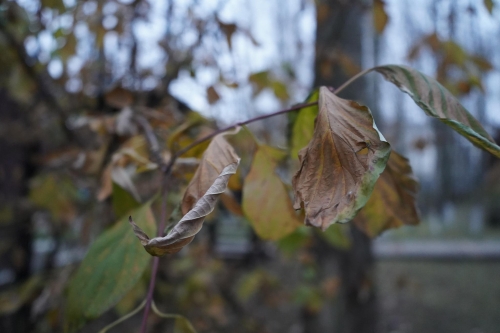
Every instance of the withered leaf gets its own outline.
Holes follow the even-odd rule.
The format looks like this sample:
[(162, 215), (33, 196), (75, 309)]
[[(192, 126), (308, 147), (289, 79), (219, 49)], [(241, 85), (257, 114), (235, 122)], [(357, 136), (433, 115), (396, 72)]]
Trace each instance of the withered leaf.
[(104, 97), (106, 104), (112, 107), (121, 109), (125, 107), (129, 106), (133, 104), (134, 97), (132, 92), (121, 87), (118, 86), (107, 92)]
[(302, 205), (305, 210), (305, 223), (325, 230), (332, 224), (338, 222), (349, 222), (366, 203), (380, 174), (384, 169), (390, 154), (390, 145), (377, 130), (370, 111), (367, 107), (352, 101), (342, 99), (336, 96), (325, 87), (321, 87), (319, 95), (319, 112), (315, 126), (314, 136), (307, 146), (299, 152), (300, 168), (294, 176), (292, 181), (295, 194), (294, 209), (300, 209)]
[(135, 224), (130, 216), (129, 221), (133, 228), (134, 232), (141, 242), (147, 252), (154, 256), (160, 256), (171, 253), (176, 253), (192, 241), (196, 234), (201, 230), (205, 217), (214, 210), (217, 200), (222, 193), (226, 190), (229, 178), (233, 174), (235, 174), (239, 164), (239, 160), (226, 166), (215, 180), (206, 193), (198, 200), (194, 206), (176, 225), (165, 237), (158, 237), (151, 239)]
[[(241, 206), (237, 199), (234, 196), (231, 191), (227, 190), (226, 192), (222, 194), (220, 198), (221, 202), (228, 211), (237, 216), (243, 216), (243, 211)], [(228, 182), (228, 188), (230, 188), (230, 184)]]
[(215, 104), (220, 98), (220, 96), (214, 86), (209, 86), (206, 91), (209, 104)]
[(238, 163), (239, 158), (234, 149), (225, 139), (225, 134), (219, 134), (212, 140), (203, 155), (199, 166), (195, 174), (189, 184), (183, 198), (181, 208), (183, 214), (187, 214), (192, 209), (195, 204), (207, 191), (211, 187), (215, 180), (222, 172), (224, 168), (231, 164)]
[(217, 22), (221, 31), (226, 35), (227, 42), (230, 50), (232, 49), (232, 37), (233, 35), (238, 29), (237, 25), (233, 23), (224, 23), (217, 19)]
[(384, 172), (380, 176), (376, 184), (372, 194), (365, 206), (353, 220), (357, 227), (366, 233), (369, 237), (375, 237), (387, 229), (399, 227), (403, 225), (415, 225), (419, 223), (419, 213), (416, 204), (416, 196), (418, 188), (418, 182), (414, 177), (408, 160), (404, 157), (393, 151), (392, 152)]
[(375, 0), (373, 4), (373, 21), (374, 27), (377, 33), (380, 34), (383, 32), (388, 22), (389, 18), (385, 9), (385, 4), (384, 0)]

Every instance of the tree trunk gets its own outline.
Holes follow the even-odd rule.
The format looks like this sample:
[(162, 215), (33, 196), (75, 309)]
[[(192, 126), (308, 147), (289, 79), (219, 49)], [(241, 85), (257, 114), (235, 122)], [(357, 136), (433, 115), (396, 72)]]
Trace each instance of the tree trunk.
[[(30, 212), (20, 204), (21, 198), (26, 195), (26, 186), (31, 167), (30, 162), (32, 146), (20, 142), (14, 138), (7, 138), (4, 134), (0, 138), (0, 193), (0, 209), (3, 213), (0, 217), (0, 243), (5, 244), (11, 242), (12, 246), (7, 251), (3, 251), (0, 255), (0, 272), (13, 274), (11, 281), (0, 281), (0, 291), (17, 283), (21, 283), (30, 277), (30, 265), (32, 253), (32, 238), (30, 224)], [(13, 314), (0, 316), (0, 332), (26, 332), (31, 330), (33, 325), (28, 319), (31, 311), (29, 306), (23, 306)], [(19, 107), (8, 95), (5, 90), (0, 90), (0, 123), (9, 124), (13, 121), (19, 120), (20, 116)]]
[[(373, 259), (370, 239), (355, 227), (351, 226), (352, 247), (346, 251), (341, 251), (332, 247), (321, 240), (317, 239), (316, 254), (320, 271), (318, 275), (319, 280), (335, 275), (339, 276), (341, 281), (340, 290), (336, 299), (326, 304), (318, 314), (305, 313), (305, 332), (372, 333), (377, 331), (376, 306), (373, 277)], [(317, 31), (316, 35), (315, 86), (329, 86), (338, 87), (349, 78), (342, 66), (341, 57), (346, 56), (359, 66), (362, 62), (362, 40), (363, 24), (366, 24), (366, 1), (360, 1), (322, 0), (317, 3)], [(363, 80), (358, 80), (343, 92), (341, 97), (356, 100), (361, 100), (366, 103), (365, 84)]]

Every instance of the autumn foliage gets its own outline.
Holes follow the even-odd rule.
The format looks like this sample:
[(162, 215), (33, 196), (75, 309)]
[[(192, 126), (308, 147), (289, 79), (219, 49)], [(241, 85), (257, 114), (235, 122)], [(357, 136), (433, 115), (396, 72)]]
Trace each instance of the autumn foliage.
[[(286, 183), (276, 172), (279, 162), (297, 159), (286, 150), (263, 145), (253, 137), (256, 146), (250, 169), (242, 184), (242, 207), (233, 199), (222, 200), (229, 210), (245, 216), (261, 239), (277, 240), (289, 234), (301, 225), (300, 218), (307, 225), (327, 230), (338, 223), (351, 222), (372, 238), (387, 229), (419, 223), (419, 215), (415, 200), (418, 186), (407, 159), (390, 149), (390, 145), (378, 129), (368, 107), (336, 96), (345, 86), (334, 91), (324, 86), (312, 93), (305, 106), (299, 109), (292, 132), (292, 151), (297, 142), (309, 142), (298, 153), (299, 166), (292, 179), (292, 191), (295, 201), (293, 205)], [(76, 328), (86, 319), (94, 318), (118, 301), (120, 295), (128, 290), (146, 267), (145, 252), (139, 252), (138, 244), (130, 244), (132, 230), (148, 253), (154, 256), (176, 253), (189, 244), (202, 228), (205, 218), (214, 210), (221, 195), (230, 195), (229, 183), (236, 174), (240, 159), (237, 145), (233, 147), (225, 137), (237, 136), (242, 131), (239, 123), (199, 139), (168, 159), (159, 158), (156, 169), (163, 174), (160, 194), (166, 196), (170, 182), (174, 182), (172, 170), (185, 153), (210, 139), (210, 143), (204, 152), (179, 204), (183, 217), (164, 236), (161, 223), (156, 237), (150, 237), (153, 225), (148, 202), (131, 211), (129, 221), (133, 229), (128, 229), (125, 218), (96, 241), (78, 271), (70, 288), (70, 295), (76, 296), (81, 288), (89, 289), (89, 293), (102, 283), (96, 274), (96, 266), (106, 276), (114, 276), (121, 282), (120, 271), (114, 271), (113, 260), (133, 260), (126, 267), (132, 267), (126, 286), (120, 283), (114, 288), (103, 288), (106, 302), (91, 303), (68, 312), (71, 327)], [(401, 66), (389, 65), (373, 69), (411, 96), (427, 115), (438, 119), (454, 129), (480, 148), (500, 157), (500, 149), (482, 127), (458, 101), (435, 80), (413, 69)], [(133, 255), (125, 255), (124, 251), (134, 251)], [(151, 155), (162, 153), (152, 149)], [(335, 240), (340, 247), (343, 241)], [(150, 141), (150, 147), (156, 145)]]

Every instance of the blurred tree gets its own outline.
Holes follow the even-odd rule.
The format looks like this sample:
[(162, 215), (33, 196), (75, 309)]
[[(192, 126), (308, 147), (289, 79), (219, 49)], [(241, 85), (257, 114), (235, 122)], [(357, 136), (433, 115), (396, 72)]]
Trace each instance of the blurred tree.
[[(323, 306), (320, 313), (307, 315), (307, 332), (322, 332), (331, 331), (349, 333), (360, 332), (375, 332), (377, 327), (376, 312), (375, 285), (373, 274), (373, 257), (370, 239), (357, 228), (352, 225), (350, 229), (351, 246), (345, 250), (341, 250), (317, 237), (315, 255), (319, 263), (319, 278), (323, 279), (329, 276), (336, 275), (340, 276), (340, 288), (339, 297), (332, 300), (328, 306)], [(366, 6), (370, 4), (365, 1), (353, 1), (325, 0), (317, 2), (316, 56), (314, 66), (315, 79), (314, 86), (327, 86), (338, 87), (359, 71), (361, 67), (363, 50), (363, 33), (364, 25), (372, 23), (367, 17), (371, 12), (366, 10)], [(371, 98), (364, 80), (359, 80), (347, 89), (343, 96), (349, 99), (362, 101), (369, 104)], [(379, 9), (379, 3), (375, 1), (374, 15), (379, 15), (385, 13), (383, 7)], [(378, 22), (375, 16), (379, 31), (383, 30), (384, 22)], [(328, 320), (332, 317), (336, 320)]]
[[(95, 331), (141, 304), (146, 295), (157, 302), (145, 306), (156, 314), (143, 317), (142, 327), (158, 331), (173, 329), (191, 332), (190, 324), (181, 316), (164, 316), (158, 309), (184, 313), (198, 329), (208, 332), (258, 332), (302, 330), (306, 331), (373, 332), (377, 327), (370, 237), (403, 222), (367, 227), (363, 221), (345, 226), (333, 225), (324, 234), (298, 225), (304, 219), (293, 211), (286, 179), (297, 164), (297, 152), (311, 141), (318, 106), (289, 108), (300, 112), (290, 115), (292, 152), (270, 147), (276, 127), (257, 135), (245, 129), (229, 139), (242, 158), (241, 166), (218, 194), (222, 204), (209, 206), (216, 211), (206, 216), (208, 228), (203, 228), (186, 251), (176, 256), (153, 260), (153, 275), (149, 270), (149, 258), (131, 230), (126, 218), (131, 214), (145, 233), (135, 230), (149, 252), (173, 251), (171, 244), (162, 250), (150, 245), (145, 234), (153, 235), (159, 217), (159, 235), (168, 230), (205, 194), (204, 190), (219, 178), (217, 158), (232, 156), (232, 148), (218, 137), (192, 146), (217, 130), (215, 125), (167, 93), (177, 79), (188, 76), (204, 86), (208, 105), (216, 106), (226, 89), (250, 92), (254, 98), (269, 93), (283, 105), (293, 98), (295, 71), (287, 63), (280, 70), (264, 69), (243, 77), (235, 74), (233, 52), (241, 38), (254, 45), (258, 44), (248, 29), (221, 19), (226, 0), (203, 5), (196, 1), (67, 1), (7, 1), (0, 3), (0, 66), (0, 152), (7, 156), (0, 161), (0, 197), (1, 259), (0, 330), (11, 332), (52, 332), (80, 329)], [(383, 2), (325, 0), (317, 3), (317, 30), (314, 86), (338, 86), (361, 70), (363, 16), (372, 15), (375, 30), (381, 33), (388, 21)], [(361, 79), (344, 92), (346, 99), (363, 100), (365, 87)], [(124, 331), (137, 331), (138, 319), (133, 324), (119, 326)], [(406, 170), (393, 173), (411, 178), (411, 168), (403, 162)], [(413, 198), (416, 183), (409, 180), (408, 196)], [(207, 72), (214, 73), (210, 84), (203, 80)], [(314, 91), (307, 101), (315, 103), (319, 93)], [(372, 149), (370, 140), (359, 152)], [(409, 224), (415, 224), (414, 208)], [(271, 245), (263, 240), (281, 240)], [(322, 94), (332, 93), (324, 87)]]

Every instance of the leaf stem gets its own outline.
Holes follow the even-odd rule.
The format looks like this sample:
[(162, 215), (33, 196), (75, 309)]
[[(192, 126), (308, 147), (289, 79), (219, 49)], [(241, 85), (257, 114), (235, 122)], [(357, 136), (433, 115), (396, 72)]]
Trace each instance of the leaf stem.
[(146, 302), (146, 300), (144, 300), (140, 305), (129, 313), (110, 324), (105, 327), (101, 330), (100, 329), (99, 333), (105, 333), (110, 329), (114, 327), (124, 321), (131, 317), (137, 313), (145, 306)]
[(359, 78), (364, 75), (373, 70), (373, 68), (370, 68), (360, 72), (354, 76), (352, 77), (335, 90), (334, 92), (336, 95), (346, 88), (346, 87)]
[(148, 292), (142, 320), (141, 328), (140, 332), (142, 333), (146, 333), (147, 325), (147, 319), (149, 315), (150, 310), (153, 299), (153, 294), (156, 281), (156, 277), (158, 269), (159, 263), (159, 257), (154, 256), (153, 261), (153, 265), (151, 275)]
[[(155, 256), (153, 259), (153, 263), (146, 301), (140, 332), (142, 333), (146, 333), (147, 327), (147, 321), (153, 300), (153, 295), (156, 282), (156, 278), (159, 266), (159, 257)], [(167, 186), (169, 178), (169, 173), (163, 173), (161, 184), (161, 192), (162, 198), (160, 223), (157, 230), (157, 237), (163, 236), (164, 231), (166, 223), (167, 207)]]
[(165, 173), (169, 174), (177, 158), (178, 158), (191, 149), (200, 144), (214, 137), (219, 134), (230, 130), (235, 128), (239, 126), (243, 126), (253, 122), (276, 116), (282, 114), (301, 109), (306, 107), (313, 106), (318, 104), (318, 102), (312, 102), (308, 103), (298, 104), (290, 108), (282, 110), (269, 114), (263, 115), (241, 122), (219, 129), (208, 135), (195, 141), (189, 145), (181, 149), (174, 154), (168, 164), (165, 170)]

